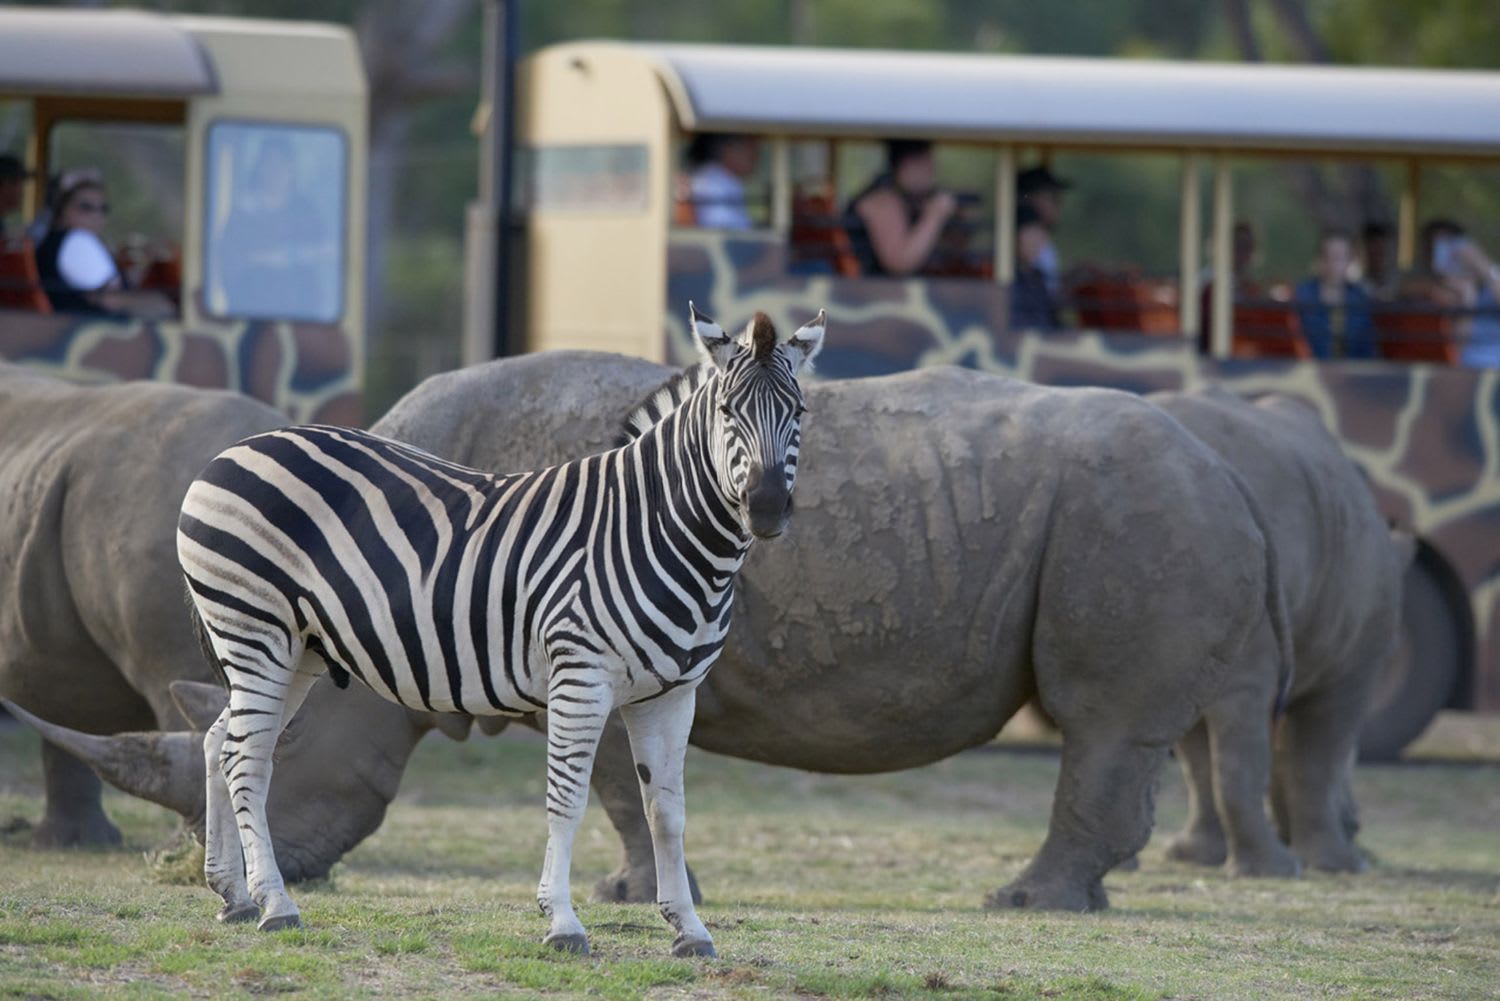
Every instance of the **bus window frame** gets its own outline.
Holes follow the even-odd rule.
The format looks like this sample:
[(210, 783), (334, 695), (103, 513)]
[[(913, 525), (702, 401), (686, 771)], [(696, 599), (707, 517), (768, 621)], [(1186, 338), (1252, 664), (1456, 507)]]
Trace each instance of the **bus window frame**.
[(340, 209), (338, 233), (339, 263), (337, 308), (331, 317), (317, 319), (297, 318), (275, 315), (218, 312), (213, 309), (206, 294), (200, 294), (198, 305), (204, 317), (225, 322), (277, 322), (340, 326), (345, 322), (349, 309), (348, 292), (350, 252), (349, 234), (352, 203), (351, 151), (352, 143), (346, 130), (340, 125), (310, 121), (292, 121), (253, 118), (236, 115), (210, 117), (203, 123), (201, 156), (203, 165), (201, 239), (198, 262), (204, 293), (209, 279), (209, 249), (213, 238), (211, 197), (215, 190), (210, 178), (209, 149), (214, 129), (221, 125), (331, 132), (339, 141), (342, 160)]

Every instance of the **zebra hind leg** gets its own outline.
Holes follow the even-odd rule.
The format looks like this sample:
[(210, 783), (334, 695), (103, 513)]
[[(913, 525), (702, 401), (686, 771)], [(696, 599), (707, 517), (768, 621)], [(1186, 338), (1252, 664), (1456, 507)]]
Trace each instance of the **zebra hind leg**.
[(679, 688), (653, 700), (620, 708), (628, 729), (647, 818), (651, 832), (657, 872), (658, 902), (662, 915), (677, 933), (671, 949), (674, 956), (717, 956), (711, 936), (696, 913), (684, 855), (685, 805), (683, 774), (684, 760), (695, 707), (695, 688)]
[(585, 929), (575, 914), (571, 901), (570, 872), (573, 841), (588, 802), (590, 775), (599, 740), (612, 706), (612, 691), (597, 664), (554, 658), (549, 687), (547, 718), (548, 762), (547, 801), (548, 843), (537, 898), (540, 909), (551, 921), (544, 942), (561, 951), (589, 954), (589, 946)]
[(206, 733), (204, 743), (206, 794), (204, 875), (206, 884), (225, 901), (218, 915), (220, 922), (235, 923), (258, 919), (260, 913), (249, 893), (234, 811), (220, 763), (229, 725), (229, 710), (227, 706)]
[(296, 670), (278, 687), (258, 679), (251, 685), (233, 685), (228, 710), (228, 731), (220, 761), (237, 824), (251, 900), (261, 909), (260, 931), (274, 931), (301, 926), (300, 912), (286, 891), (284, 881), (276, 862), (266, 814), (266, 803), (272, 771), (273, 756), (280, 733), (296, 712), (321, 670), (321, 661), (310, 657), (305, 666), (316, 670)]

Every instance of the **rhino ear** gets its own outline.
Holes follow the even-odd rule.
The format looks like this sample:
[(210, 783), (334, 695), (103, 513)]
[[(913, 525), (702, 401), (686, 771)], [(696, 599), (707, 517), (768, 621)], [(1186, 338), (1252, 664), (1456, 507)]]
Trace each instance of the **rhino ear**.
[(221, 685), (187, 680), (177, 680), (170, 683), (169, 690), (172, 698), (179, 711), (192, 729), (206, 731), (211, 728), (228, 704), (228, 692)]

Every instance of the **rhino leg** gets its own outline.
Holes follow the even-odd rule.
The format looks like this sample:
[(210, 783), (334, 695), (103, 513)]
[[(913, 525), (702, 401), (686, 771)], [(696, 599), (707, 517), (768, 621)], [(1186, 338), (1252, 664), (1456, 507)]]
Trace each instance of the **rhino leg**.
[(1227, 839), (1229, 868), (1235, 875), (1261, 877), (1296, 877), (1300, 872), (1300, 862), (1280, 839), (1267, 816), (1265, 801), (1270, 788), (1271, 750), (1271, 708), (1273, 696), (1255, 677), (1256, 672), (1243, 672), (1232, 689), (1219, 697), (1205, 712), (1214, 778), (1215, 802)]
[(1167, 848), (1167, 856), (1174, 860), (1210, 866), (1222, 865), (1227, 857), (1227, 845), (1215, 802), (1211, 749), (1206, 725), (1201, 720), (1177, 745), (1176, 750), (1188, 789), (1189, 815), (1185, 828), (1171, 839)]
[(96, 773), (79, 759), (48, 741), (42, 740), (42, 756), (46, 798), (45, 816), (33, 832), (32, 841), (35, 847), (50, 848), (72, 846), (114, 846), (122, 843), (121, 833), (104, 813), (101, 800), (102, 783)]
[(1320, 694), (1295, 704), (1283, 719), (1274, 754), (1275, 787), (1284, 815), (1282, 825), (1295, 855), (1307, 866), (1333, 872), (1362, 872), (1366, 867), (1365, 859), (1353, 840), (1358, 824), (1351, 780), (1359, 728), (1358, 701), (1352, 710), (1338, 692)]
[[(594, 901), (620, 903), (654, 903), (657, 899), (657, 880), (652, 838), (644, 811), (640, 783), (633, 764), (634, 760), (626, 728), (618, 713), (612, 713), (602, 734), (591, 780), (593, 791), (604, 807), (623, 844), (626, 857), (619, 868), (595, 885), (593, 896)], [(702, 904), (702, 898), (696, 879), (689, 868), (688, 875), (693, 904)]]
[(1090, 911), (1108, 908), (1108, 899), (1102, 883), (1103, 875), (1145, 846), (1151, 831), (1157, 773), (1168, 752), (1165, 746), (1149, 746), (1127, 736), (1102, 733), (1097, 729), (1071, 728), (1065, 723), (1062, 762), (1048, 833), (1040, 852), (1014, 881), (986, 896), (986, 907)]

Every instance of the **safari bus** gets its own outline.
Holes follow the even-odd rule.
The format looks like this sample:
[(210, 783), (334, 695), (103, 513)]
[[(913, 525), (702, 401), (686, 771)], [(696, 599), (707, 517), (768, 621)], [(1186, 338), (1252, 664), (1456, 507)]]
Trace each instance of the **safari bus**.
[[(84, 381), (148, 377), (242, 391), (277, 406), (295, 420), (355, 424), (362, 420), (367, 90), (357, 42), (348, 28), (301, 23), (161, 15), (129, 10), (51, 10), (0, 6), (0, 152), (24, 169), (20, 216), (33, 224), (5, 231), (0, 246), (0, 356)], [(68, 290), (69, 276), (112, 272), (129, 291), (82, 297)], [(131, 234), (121, 245), (104, 247), (97, 233), (111, 213), (111, 230)], [(53, 300), (65, 292), (72, 296), (61, 310)]]
[[(1049, 384), (1112, 386), (1139, 392), (1223, 383), (1245, 395), (1279, 391), (1309, 402), (1368, 476), (1390, 521), (1418, 537), (1419, 553), (1407, 580), (1404, 655), (1385, 678), (1361, 748), (1368, 758), (1394, 757), (1443, 707), (1500, 710), (1500, 375), (1483, 351), (1500, 342), (1500, 270), (1479, 248), (1500, 249), (1500, 170), (1500, 74), (705, 45), (634, 44), (604, 41), (562, 44), (535, 52), (518, 69), (518, 242), (525, 267), (513, 283), (527, 349), (596, 348), (680, 363), (691, 359), (685, 303), (729, 323), (762, 311), (791, 328), (827, 307), (830, 328), (818, 368), (823, 377), (870, 376), (940, 363), (971, 366)], [(883, 151), (930, 148), (939, 182), (950, 179), (953, 210), (922, 267), (895, 274), (860, 254), (851, 202), (883, 168)], [(1037, 283), (1037, 266), (1012, 235), (1035, 220), (1025, 182), (1039, 177), (1061, 189), (1087, 211), (1061, 216), (1055, 231), (1062, 253), (1093, 260), (1058, 274), (1053, 324), (1013, 318), (1019, 283)], [(1290, 193), (1297, 177), (1324, 183), (1347, 175), (1362, 180), (1361, 218), (1343, 219), (1358, 235), (1324, 233)], [(1306, 262), (1336, 238), (1369, 254), (1360, 289), (1333, 306), (1306, 292)], [(739, 144), (708, 199), (732, 196), (734, 213), (712, 212), (690, 172), (706, 147)], [(1257, 221), (1270, 240), (1297, 241), (1284, 274), (1251, 280)], [(1456, 247), (1469, 257), (1468, 299), (1449, 296)], [(1126, 247), (1100, 247), (1094, 228), (1128, 234)]]

